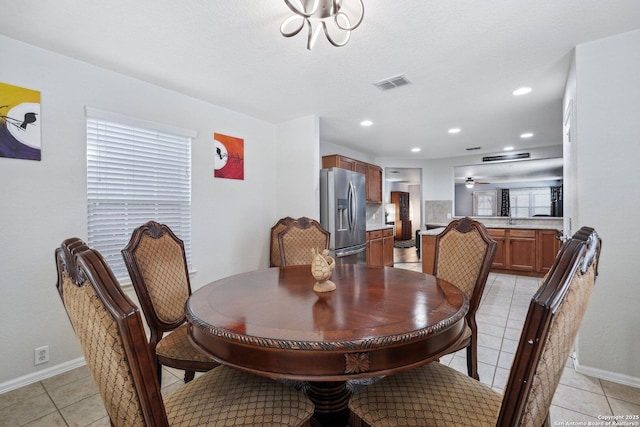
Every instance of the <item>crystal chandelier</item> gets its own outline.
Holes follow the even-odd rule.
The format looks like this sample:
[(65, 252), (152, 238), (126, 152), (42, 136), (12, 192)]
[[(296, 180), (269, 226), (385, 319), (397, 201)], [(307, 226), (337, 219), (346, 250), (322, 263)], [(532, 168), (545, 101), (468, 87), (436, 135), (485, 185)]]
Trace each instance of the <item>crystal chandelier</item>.
[[(308, 27), (307, 46), (308, 51), (312, 49), (320, 33), (321, 27), (331, 45), (338, 47), (346, 45), (350, 38), (351, 31), (357, 28), (362, 21), (364, 14), (364, 7), (363, 0), (352, 1), (334, 0), (284, 0), (285, 3), (294, 14), (283, 21), (280, 30), (283, 37), (291, 37), (297, 35), (304, 27), (306, 23)], [(352, 24), (352, 20), (345, 10), (343, 3), (360, 3), (354, 20), (355, 24)]]

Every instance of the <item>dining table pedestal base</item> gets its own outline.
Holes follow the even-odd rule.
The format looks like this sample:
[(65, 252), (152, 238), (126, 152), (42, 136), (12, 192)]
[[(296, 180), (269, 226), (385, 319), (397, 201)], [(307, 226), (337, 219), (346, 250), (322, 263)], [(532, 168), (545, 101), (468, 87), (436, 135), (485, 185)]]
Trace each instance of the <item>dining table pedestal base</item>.
[(335, 382), (308, 382), (305, 389), (306, 393), (310, 400), (314, 403), (315, 407), (314, 419), (323, 426), (347, 426), (349, 418), (349, 412), (348, 405), (352, 392), (346, 381), (337, 381)]

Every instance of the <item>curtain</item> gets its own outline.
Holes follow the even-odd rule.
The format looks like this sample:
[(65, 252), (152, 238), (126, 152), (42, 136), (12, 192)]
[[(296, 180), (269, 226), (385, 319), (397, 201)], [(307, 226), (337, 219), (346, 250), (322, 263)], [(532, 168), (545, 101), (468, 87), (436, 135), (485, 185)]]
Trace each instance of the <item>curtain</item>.
[(550, 186), (551, 196), (551, 216), (558, 217), (563, 217), (563, 186)]
[(510, 189), (506, 188), (505, 189), (501, 189), (501, 205), (500, 216), (510, 216), (510, 201), (509, 190)]

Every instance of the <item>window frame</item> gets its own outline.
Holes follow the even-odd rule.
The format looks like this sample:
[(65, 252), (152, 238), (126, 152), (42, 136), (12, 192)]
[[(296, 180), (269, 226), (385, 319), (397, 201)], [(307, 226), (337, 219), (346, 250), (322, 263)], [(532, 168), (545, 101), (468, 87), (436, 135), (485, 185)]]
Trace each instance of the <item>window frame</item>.
[(188, 267), (191, 272), (191, 240), (192, 142), (198, 134), (194, 131), (88, 107), (86, 107), (86, 134), (87, 224), (88, 244), (102, 254), (119, 281), (129, 283), (130, 279), (120, 252), (128, 242), (133, 230), (149, 220), (153, 220), (166, 224), (184, 243)]
[[(533, 217), (536, 215), (543, 215), (550, 216), (551, 212), (551, 188), (548, 186), (543, 186), (541, 187), (511, 188), (509, 192), (510, 216), (514, 218), (526, 218)], [(548, 199), (548, 204), (542, 205), (536, 205), (536, 196), (543, 196)], [(519, 196), (526, 196), (527, 200), (526, 205), (520, 206), (517, 202)], [(519, 211), (526, 211), (526, 215), (521, 215)], [(540, 210), (546, 210), (546, 212), (540, 212)]]

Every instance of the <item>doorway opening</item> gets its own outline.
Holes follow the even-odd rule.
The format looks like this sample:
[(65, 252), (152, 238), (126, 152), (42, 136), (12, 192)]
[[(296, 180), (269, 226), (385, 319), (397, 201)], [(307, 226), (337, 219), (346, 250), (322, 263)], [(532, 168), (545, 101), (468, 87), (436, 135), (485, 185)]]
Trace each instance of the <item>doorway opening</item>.
[(385, 224), (394, 226), (394, 263), (420, 262), (419, 251), (419, 231), (423, 222), (422, 179), (422, 168), (386, 167), (385, 172), (384, 198), (385, 206)]

